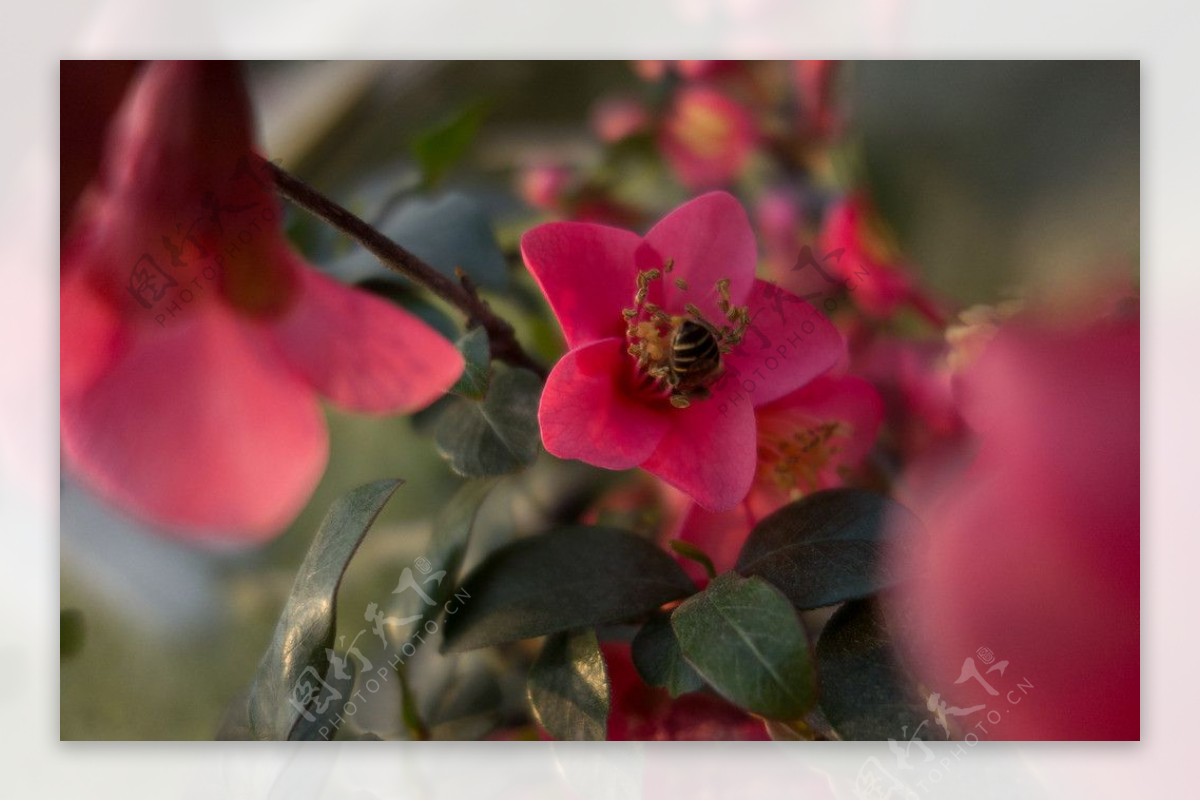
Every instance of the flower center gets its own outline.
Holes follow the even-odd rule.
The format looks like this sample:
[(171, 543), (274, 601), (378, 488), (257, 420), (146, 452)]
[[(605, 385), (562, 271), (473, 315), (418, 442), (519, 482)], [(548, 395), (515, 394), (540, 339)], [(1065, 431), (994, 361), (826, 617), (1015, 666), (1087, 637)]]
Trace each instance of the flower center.
[(760, 480), (774, 485), (794, 499), (827, 486), (836, 476), (839, 468), (839, 456), (852, 433), (851, 425), (841, 421), (814, 422), (810, 425), (776, 431), (771, 425), (760, 431), (758, 450), (758, 476)]
[[(652, 284), (673, 271), (674, 262), (669, 258), (664, 266), (638, 273), (633, 307), (623, 310), (629, 354), (634, 358), (634, 368), (639, 391), (660, 397), (666, 396), (673, 407), (686, 409), (694, 401), (710, 398), (710, 388), (720, 377), (724, 369), (723, 357), (741, 342), (750, 321), (748, 307), (732, 306), (728, 278), (716, 281), (717, 307), (725, 318), (720, 325), (708, 321), (695, 303), (683, 303), (683, 314), (671, 314), (649, 299)], [(677, 277), (673, 282), (680, 292), (689, 292), (687, 282)]]

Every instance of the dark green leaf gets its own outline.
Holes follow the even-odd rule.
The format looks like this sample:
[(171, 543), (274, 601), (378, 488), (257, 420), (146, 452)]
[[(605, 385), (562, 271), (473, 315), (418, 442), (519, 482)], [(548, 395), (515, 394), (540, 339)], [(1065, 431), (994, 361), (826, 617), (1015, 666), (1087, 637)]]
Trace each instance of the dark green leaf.
[(632, 660), (640, 675), (647, 684), (667, 689), (672, 697), (702, 689), (704, 685), (702, 678), (684, 658), (668, 616), (664, 615), (655, 615), (645, 624), (634, 638), (631, 645)]
[(623, 530), (598, 527), (572, 526), (514, 542), (492, 554), (464, 580), (460, 593), (468, 593), (457, 613), (446, 618), (443, 651), (461, 651), (580, 628), (588, 628), (633, 618), (694, 592), (695, 588), (675, 560), (646, 540)]
[(335, 702), (324, 681), (330, 665), (328, 655), (333, 646), (336, 596), (345, 568), (383, 506), (402, 482), (398, 480), (383, 480), (362, 486), (339, 498), (331, 507), (306, 554), (270, 644), (259, 665), (248, 699), (248, 717), (251, 736), (255, 739), (287, 740), (300, 721), (317, 715), (322, 711), (314, 706)]
[(537, 412), (542, 383), (530, 370), (496, 367), (486, 398), (481, 401), (465, 399), (447, 409), (438, 421), (435, 439), (438, 450), (456, 473), (469, 477), (495, 476), (516, 471), (533, 463), (539, 451), (540, 442)]
[(548, 638), (539, 656), (531, 668), (528, 680), (528, 694), (536, 719), (557, 740), (605, 740), (610, 699), (610, 687), (605, 665), (595, 632), (589, 629), (577, 632), (562, 632)]
[(875, 740), (946, 739), (941, 728), (931, 723), (916, 681), (909, 677), (895, 655), (877, 601), (863, 600), (847, 603), (837, 611), (826, 625), (817, 643), (816, 656), (822, 691), (821, 706), (830, 723), (844, 740)]
[(800, 718), (815, 702), (817, 689), (807, 637), (795, 610), (780, 592), (760, 578), (744, 578), (727, 572), (714, 579), (704, 591), (690, 598), (673, 611), (671, 622), (683, 655), (708, 684), (733, 703), (751, 712), (770, 719), (793, 720)]
[(411, 151), (422, 171), (425, 184), (431, 186), (437, 183), (441, 178), (466, 152), (472, 143), (485, 116), (485, 110), (482, 104), (474, 104), (462, 110), (450, 118), (418, 134), (413, 140)]
[(60, 610), (60, 659), (69, 659), (76, 655), (82, 650), (85, 640), (86, 631), (84, 617), (80, 610), (72, 608)]
[(490, 347), (487, 332), (481, 325), (469, 331), (457, 341), (456, 346), (464, 357), (465, 367), (463, 374), (450, 391), (478, 401), (485, 397), (488, 389), (490, 374)]
[(801, 609), (812, 609), (866, 596), (897, 583), (899, 577), (890, 566), (891, 560), (885, 558), (891, 548), (899, 547), (914, 536), (917, 525), (916, 518), (902, 506), (877, 494), (855, 489), (834, 489), (815, 493), (780, 509), (758, 523), (751, 532), (739, 556), (735, 570), (745, 576), (760, 576), (781, 590), (795, 606)]

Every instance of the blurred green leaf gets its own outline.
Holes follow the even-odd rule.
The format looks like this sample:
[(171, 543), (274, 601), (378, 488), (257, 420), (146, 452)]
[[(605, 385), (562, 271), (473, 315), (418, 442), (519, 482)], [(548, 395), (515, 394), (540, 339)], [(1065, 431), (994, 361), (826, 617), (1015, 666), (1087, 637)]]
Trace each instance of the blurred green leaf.
[(678, 539), (672, 539), (668, 544), (671, 549), (676, 553), (686, 558), (699, 564), (706, 572), (709, 578), (715, 577), (716, 573), (715, 567), (709, 556), (700, 548), (691, 543)]
[[(433, 592), (425, 591), (433, 600), (433, 604), (427, 604), (420, 593), (398, 593), (398, 597), (408, 600), (408, 605), (398, 604), (397, 608), (404, 617), (421, 616), (409, 629), (410, 633), (420, 631), (429, 620), (436, 619), (458, 585), (462, 563), (469, 543), (472, 530), (479, 510), (496, 483), (495, 478), (466, 482), (446, 503), (433, 522), (433, 531), (421, 558), (425, 563), (417, 565), (420, 571), (431, 577), (442, 574)], [(410, 578), (412, 569), (405, 568)], [(403, 574), (400, 582), (406, 582)]]
[(496, 476), (516, 471), (533, 463), (540, 449), (540, 438), (537, 413), (542, 385), (540, 379), (529, 370), (497, 367), (486, 395), (482, 402), (464, 398), (444, 411), (438, 421), (435, 436), (437, 449), (456, 473), (468, 477)]
[(362, 486), (338, 498), (330, 508), (304, 559), (269, 646), (260, 663), (248, 697), (249, 734), (254, 739), (282, 740), (290, 738), (302, 720), (314, 718), (339, 701), (337, 687), (325, 682), (330, 666), (329, 653), (334, 644), (334, 626), (337, 591), (347, 565), (382, 508), (403, 481), (381, 480)]
[(457, 614), (446, 617), (443, 651), (457, 652), (570, 630), (607, 624), (633, 618), (694, 592), (695, 588), (675, 560), (648, 541), (629, 532), (601, 527), (571, 526), (514, 542), (493, 553), (464, 580), (460, 593), (466, 595)]
[(684, 658), (668, 615), (654, 615), (641, 629), (631, 643), (632, 660), (640, 676), (648, 685), (665, 688), (674, 697), (702, 689), (704, 685), (703, 679)]
[(610, 697), (610, 686), (603, 657), (594, 630), (558, 633), (548, 638), (530, 671), (527, 686), (528, 695), (537, 720), (555, 739), (598, 741), (606, 739)]
[(451, 392), (476, 400), (484, 398), (487, 392), (490, 376), (490, 346), (487, 331), (481, 325), (469, 331), (457, 341), (456, 346), (464, 356), (465, 366), (463, 374), (452, 388)]
[[(489, 218), (480, 204), (470, 196), (459, 192), (448, 192), (436, 198), (415, 196), (398, 203), (375, 227), (386, 236), (442, 274), (456, 280), (456, 270), (460, 269), (481, 287), (495, 290), (506, 289), (510, 283), (507, 262), (498, 244)], [(373, 254), (358, 245), (353, 245), (344, 254), (323, 262), (326, 271), (346, 283), (360, 283), (374, 279), (405, 285), (410, 283), (407, 279), (383, 266)]]
[(942, 729), (931, 723), (916, 681), (909, 677), (896, 657), (877, 600), (871, 599), (850, 602), (841, 607), (827, 623), (816, 645), (816, 657), (821, 686), (821, 708), (840, 737), (850, 740), (947, 740)]
[(76, 655), (82, 650), (86, 637), (85, 619), (81, 610), (72, 608), (60, 610), (60, 659), (70, 659)]
[(815, 493), (785, 506), (759, 522), (749, 534), (734, 568), (740, 575), (761, 577), (782, 591), (798, 609), (812, 609), (866, 596), (895, 584), (899, 579), (886, 555), (914, 536), (919, 525), (915, 517), (904, 507), (880, 495), (858, 489), (835, 489)]
[(727, 572), (714, 579), (705, 590), (689, 599), (673, 611), (671, 622), (683, 655), (708, 684), (733, 703), (765, 718), (788, 721), (799, 719), (815, 703), (817, 689), (807, 636), (794, 608), (779, 591), (760, 578), (744, 578)]
[(486, 109), (482, 103), (476, 103), (466, 107), (451, 117), (423, 131), (414, 137), (411, 147), (411, 151), (421, 170), (424, 184), (429, 187), (435, 185), (453, 165), (463, 157), (473, 142), (486, 115)]

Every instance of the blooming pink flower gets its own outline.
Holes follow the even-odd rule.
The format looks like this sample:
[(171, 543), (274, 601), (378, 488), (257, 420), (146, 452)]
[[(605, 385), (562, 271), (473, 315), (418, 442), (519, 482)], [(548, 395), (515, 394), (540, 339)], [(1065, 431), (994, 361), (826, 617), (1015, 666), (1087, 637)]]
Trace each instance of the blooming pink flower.
[[(755, 410), (810, 382), (836, 362), (844, 350), (839, 333), (806, 302), (755, 278), (756, 246), (745, 212), (733, 196), (715, 191), (688, 202), (664, 218), (643, 237), (623, 230), (579, 222), (548, 223), (526, 232), (521, 243), (524, 259), (556, 314), (570, 350), (553, 368), (542, 396), (539, 417), (544, 445), (555, 455), (618, 470), (641, 466), (712, 510), (729, 509), (745, 497), (756, 469)], [(670, 334), (688, 320), (724, 330), (720, 370), (694, 372), (700, 383), (692, 392), (669, 391), (651, 375), (670, 354)], [(747, 317), (754, 323), (737, 336), (735, 331)], [(634, 303), (639, 286), (643, 287), (644, 303)], [(726, 287), (727, 305), (721, 299), (721, 286)]]
[[(810, 493), (843, 485), (846, 474), (859, 466), (874, 444), (883, 419), (883, 401), (871, 384), (857, 377), (824, 375), (796, 391), (757, 410), (758, 463), (752, 488), (742, 503), (727, 512), (712, 512), (692, 504), (680, 516), (675, 537), (699, 547), (709, 556), (718, 572), (732, 569), (749, 532), (758, 521), (788, 503)], [(692, 560), (680, 560), (696, 582), (707, 580), (703, 571)]]
[(860, 193), (845, 198), (828, 210), (821, 237), (822, 267), (838, 275), (848, 286), (855, 302), (864, 312), (879, 317), (889, 317), (898, 307), (912, 298), (909, 269), (886, 238), (868, 200)]
[(1052, 331), (1023, 322), (1007, 323), (982, 353), (958, 378), (964, 415), (975, 433), (972, 461), (963, 469), (961, 459), (915, 507), (928, 526), (928, 546), (903, 557), (903, 568), (918, 572), (891, 612), (918, 670), (919, 679), (949, 707), (1003, 709), (1001, 720), (988, 726), (987, 739), (1137, 739), (1139, 730), (1139, 336), (1137, 318), (1101, 323), (1079, 332)]
[(680, 181), (687, 186), (695, 189), (725, 185), (737, 177), (748, 162), (759, 137), (753, 119), (745, 108), (716, 89), (703, 85), (688, 85), (677, 91), (663, 122), (659, 135), (659, 145)]
[(327, 456), (327, 434), (318, 395), (348, 410), (372, 413), (408, 411), (428, 405), (451, 385), (464, 366), (455, 348), (418, 319), (387, 302), (322, 276), (289, 247), (279, 225), (280, 211), (268, 181), (253, 166), (251, 108), (235, 65), (224, 62), (153, 63), (145, 68), (115, 120), (101, 174), (89, 190), (62, 248), (61, 317), (61, 433), (65, 463), (99, 495), (137, 516), (189, 538), (261, 539), (279, 531), (298, 512), (319, 479)]
[(611, 687), (607, 739), (617, 741), (732, 741), (769, 739), (764, 723), (718, 697), (705, 692), (688, 693), (674, 699), (663, 689), (646, 685), (636, 671), (628, 643), (601, 643)]

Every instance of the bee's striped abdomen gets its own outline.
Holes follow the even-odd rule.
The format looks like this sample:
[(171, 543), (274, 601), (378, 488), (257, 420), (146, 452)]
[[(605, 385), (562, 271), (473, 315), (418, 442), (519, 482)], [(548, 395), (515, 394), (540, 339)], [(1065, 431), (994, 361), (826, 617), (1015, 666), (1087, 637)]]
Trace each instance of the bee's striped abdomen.
[(719, 359), (720, 354), (718, 340), (709, 327), (686, 319), (681, 325), (672, 342), (672, 359), (677, 368), (685, 370), (693, 363), (704, 364)]

